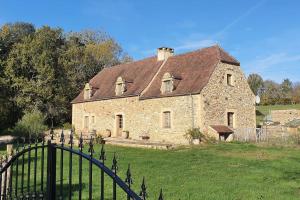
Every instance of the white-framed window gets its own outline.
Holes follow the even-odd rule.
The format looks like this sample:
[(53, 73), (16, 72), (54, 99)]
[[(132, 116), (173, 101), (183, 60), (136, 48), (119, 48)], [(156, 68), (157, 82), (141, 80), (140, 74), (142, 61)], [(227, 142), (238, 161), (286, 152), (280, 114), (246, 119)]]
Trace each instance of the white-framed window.
[(126, 84), (125, 80), (121, 77), (118, 77), (116, 81), (115, 93), (117, 97), (118, 96), (119, 96), (123, 94), (126, 90)]
[(92, 88), (89, 83), (86, 83), (84, 89), (84, 99), (87, 100), (91, 98), (92, 94)]
[(169, 111), (164, 111), (162, 114), (162, 124), (163, 128), (171, 128), (171, 112)]
[(84, 129), (89, 129), (89, 116), (84, 116)]
[(167, 94), (173, 92), (174, 88), (174, 77), (169, 73), (165, 73), (162, 79), (161, 92), (163, 94)]

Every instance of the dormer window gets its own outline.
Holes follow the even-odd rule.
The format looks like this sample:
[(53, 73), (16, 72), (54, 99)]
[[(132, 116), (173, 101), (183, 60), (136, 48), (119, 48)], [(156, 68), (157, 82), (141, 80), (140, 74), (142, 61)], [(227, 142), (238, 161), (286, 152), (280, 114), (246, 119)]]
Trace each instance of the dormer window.
[(118, 77), (116, 83), (115, 92), (116, 96), (120, 96), (120, 95), (124, 94), (124, 93), (126, 90), (126, 84), (125, 80), (121, 77)]
[(84, 89), (84, 99), (87, 100), (91, 98), (92, 94), (92, 88), (89, 83), (86, 83)]
[(174, 77), (169, 73), (165, 73), (162, 79), (162, 81), (161, 90), (162, 94), (166, 94), (171, 93), (174, 89)]

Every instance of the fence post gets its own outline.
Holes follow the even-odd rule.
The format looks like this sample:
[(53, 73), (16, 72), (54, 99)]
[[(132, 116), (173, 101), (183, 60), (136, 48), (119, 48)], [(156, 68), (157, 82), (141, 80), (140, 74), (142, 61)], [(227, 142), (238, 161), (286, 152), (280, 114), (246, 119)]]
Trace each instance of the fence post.
[(54, 144), (51, 143), (51, 140), (48, 140), (48, 145), (47, 152), (48, 150), (47, 167), (47, 199), (55, 200), (56, 198), (56, 147), (55, 149)]

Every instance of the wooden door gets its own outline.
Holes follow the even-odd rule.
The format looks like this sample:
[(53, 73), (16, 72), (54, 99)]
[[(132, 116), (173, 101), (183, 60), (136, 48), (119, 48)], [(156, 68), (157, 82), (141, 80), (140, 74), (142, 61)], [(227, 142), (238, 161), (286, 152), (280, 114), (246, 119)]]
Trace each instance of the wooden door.
[(119, 137), (121, 137), (123, 129), (123, 115), (117, 115), (116, 118), (116, 135)]

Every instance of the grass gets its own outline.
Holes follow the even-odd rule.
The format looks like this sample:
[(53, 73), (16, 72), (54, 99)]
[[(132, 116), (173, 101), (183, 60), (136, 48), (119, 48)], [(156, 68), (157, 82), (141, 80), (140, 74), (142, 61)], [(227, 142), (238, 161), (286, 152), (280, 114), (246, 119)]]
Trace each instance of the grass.
[(256, 114), (257, 124), (259, 124), (263, 121), (265, 116), (269, 114), (271, 110), (278, 110), (295, 109), (300, 109), (300, 104), (294, 104), (292, 105), (275, 105), (261, 106), (257, 106), (256, 109), (257, 110)]
[[(202, 199), (209, 200), (226, 200), (233, 199), (237, 200), (262, 199), (284, 199), (288, 200), (299, 199), (300, 193), (300, 149), (289, 147), (265, 147), (248, 144), (230, 143), (225, 144), (189, 147), (184, 147), (173, 150), (156, 150), (119, 147), (106, 145), (107, 157), (107, 167), (111, 166), (113, 154), (115, 151), (118, 158), (119, 169), (118, 173), (124, 180), (128, 164), (130, 163), (134, 182), (133, 187), (134, 191), (139, 192), (142, 179), (145, 175), (149, 200), (156, 200), (160, 189), (162, 187), (165, 199), (174, 200), (180, 199), (189, 200), (198, 200)], [(100, 178), (100, 173), (98, 169), (94, 168), (93, 173), (93, 189), (94, 199), (99, 198)], [(64, 152), (64, 158), (63, 162), (64, 170), (64, 197), (67, 197), (67, 187), (69, 168), (69, 154)], [(78, 160), (75, 156), (73, 159), (73, 169), (74, 199), (77, 199), (78, 191)], [(84, 162), (83, 170), (84, 192), (84, 199), (88, 198), (88, 163)], [(106, 177), (106, 199), (111, 199), (111, 192), (112, 184), (110, 179)], [(59, 175), (60, 153), (58, 150), (57, 173), (57, 185), (59, 185)], [(95, 156), (99, 158), (100, 146), (98, 145), (94, 147), (96, 152)], [(117, 191), (121, 199), (125, 199), (125, 195), (121, 196), (121, 190)], [(39, 180), (40, 174), (37, 175)]]

